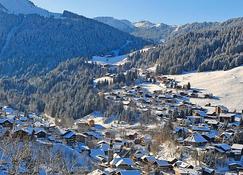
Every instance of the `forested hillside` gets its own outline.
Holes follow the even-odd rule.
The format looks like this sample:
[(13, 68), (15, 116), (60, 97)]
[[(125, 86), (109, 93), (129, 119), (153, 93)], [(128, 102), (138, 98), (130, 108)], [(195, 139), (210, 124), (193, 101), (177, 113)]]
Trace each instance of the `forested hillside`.
[(0, 101), (10, 105), (16, 108), (24, 111), (28, 109), (32, 111), (39, 112), (44, 112), (54, 117), (64, 117), (79, 118), (95, 110), (99, 109), (99, 105), (103, 103), (99, 103), (99, 97), (96, 91), (93, 87), (93, 78), (99, 76), (100, 76), (104, 73), (98, 65), (87, 63), (87, 59), (77, 58), (60, 64), (57, 68), (52, 71), (45, 76), (37, 77), (33, 77), (29, 79), (23, 78), (5, 78), (1, 79), (0, 84)]
[(157, 47), (146, 52), (140, 52), (135, 54), (130, 58), (132, 65), (139, 66), (152, 66), (157, 63), (157, 73), (170, 74), (178, 74), (183, 72), (194, 71), (224, 70), (232, 68), (243, 64), (243, 21), (242, 17), (237, 19), (229, 20), (217, 26), (210, 27), (184, 33), (177, 36), (171, 37), (166, 43), (162, 44)]
[(149, 21), (141, 21), (133, 23), (129, 21), (125, 20), (121, 20), (110, 17), (96, 17), (98, 18), (93, 18), (96, 20), (111, 26), (120, 30), (131, 34), (135, 36), (140, 37), (153, 42), (156, 44), (163, 42), (173, 37), (188, 33), (188, 32), (192, 32), (200, 30), (211, 29), (220, 25), (220, 23), (216, 22), (205, 22), (199, 23), (197, 22), (186, 24), (179, 26), (168, 25), (163, 23), (157, 24), (155, 24)]
[(1, 12), (0, 13), (0, 75), (19, 75), (31, 72), (32, 73), (37, 74), (50, 70), (56, 66), (61, 62), (74, 57), (83, 56), (87, 57), (95, 55), (112, 53), (110, 52), (121, 48), (120, 53), (128, 52), (134, 49), (142, 48), (148, 42), (125, 33), (97, 21), (80, 16), (77, 18), (73, 18), (64, 16), (61, 18), (56, 18), (50, 17), (48, 18), (37, 15), (14, 15)]

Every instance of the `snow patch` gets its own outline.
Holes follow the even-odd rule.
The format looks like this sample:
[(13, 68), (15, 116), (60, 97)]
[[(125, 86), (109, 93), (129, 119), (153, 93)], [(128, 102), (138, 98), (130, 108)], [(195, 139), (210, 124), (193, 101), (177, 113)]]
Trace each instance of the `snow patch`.
[(116, 56), (112, 57), (108, 56), (94, 56), (92, 57), (92, 61), (97, 63), (98, 64), (107, 65), (105, 64), (112, 65), (116, 65), (120, 63), (124, 62), (124, 61), (127, 57), (127, 55), (119, 55), (121, 56)]
[(95, 85), (96, 84), (100, 82), (109, 81), (107, 82), (112, 83), (113, 82), (113, 78), (108, 76), (103, 76), (105, 77), (98, 78), (94, 80)]
[(57, 14), (53, 13), (50, 12), (44, 9), (40, 8), (36, 6), (31, 2), (28, 0), (0, 0), (0, 6), (2, 5), (7, 13), (14, 14), (26, 14), (24, 15), (31, 14), (36, 14), (47, 17), (53, 16), (57, 16)]
[(154, 24), (148, 21), (138, 21), (140, 22), (135, 22), (134, 25), (135, 27), (140, 28), (151, 28), (157, 25), (155, 24)]
[(159, 91), (163, 90), (163, 86), (162, 88), (160, 85), (149, 83), (145, 83), (138, 86), (140, 86), (140, 87), (148, 91), (148, 92), (153, 93), (155, 91)]

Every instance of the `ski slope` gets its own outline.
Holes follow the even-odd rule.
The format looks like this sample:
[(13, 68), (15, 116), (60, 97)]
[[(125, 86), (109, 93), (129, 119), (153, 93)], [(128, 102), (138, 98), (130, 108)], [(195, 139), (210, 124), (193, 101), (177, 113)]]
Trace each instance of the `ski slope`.
[(204, 99), (192, 99), (191, 101), (197, 104), (201, 105), (205, 105), (205, 104), (210, 102), (214, 105), (221, 105), (221, 104), (226, 106), (231, 110), (236, 110), (240, 113), (243, 109), (243, 66), (226, 71), (203, 72), (201, 73), (193, 73), (175, 76), (170, 76), (175, 78), (176, 80), (181, 81), (184, 83), (190, 82), (192, 86), (193, 87), (198, 88), (203, 90), (203, 92), (208, 92), (212, 93), (216, 96), (219, 98), (214, 100)]

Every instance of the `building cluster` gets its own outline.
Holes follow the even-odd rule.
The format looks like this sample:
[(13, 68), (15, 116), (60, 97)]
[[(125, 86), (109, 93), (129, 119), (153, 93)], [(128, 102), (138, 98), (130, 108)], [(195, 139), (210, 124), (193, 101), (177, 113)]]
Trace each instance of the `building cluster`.
[[(190, 98), (197, 98), (201, 99), (214, 98), (213, 94), (206, 94), (197, 89), (191, 88), (190, 83), (183, 85), (173, 79), (165, 77), (156, 77), (156, 81), (152, 83), (149, 81), (139, 85), (126, 87), (106, 93), (104, 97), (114, 103), (122, 103), (125, 107), (134, 108), (142, 112), (149, 111), (151, 116), (155, 116), (159, 122), (164, 123), (171, 121), (173, 130), (172, 134), (174, 141), (181, 150), (180, 156), (168, 159), (157, 159), (158, 155), (151, 153), (148, 146), (149, 143), (143, 142), (139, 142), (134, 137), (131, 144), (127, 144), (131, 154), (127, 154), (123, 156), (118, 153), (114, 154), (113, 159), (115, 160), (125, 158), (124, 163), (129, 157), (130, 166), (126, 165), (127, 168), (122, 168), (131, 171), (138, 170), (142, 173), (148, 172), (156, 174), (218, 174), (237, 173), (242, 172), (243, 166), (243, 132), (242, 128), (243, 122), (242, 113), (231, 111), (222, 105), (214, 106), (210, 103), (204, 106), (196, 105), (190, 102)], [(112, 165), (106, 167), (121, 168), (113, 165), (114, 161), (108, 162)], [(163, 87), (164, 88), (152, 90), (154, 85)], [(143, 134), (138, 132), (136, 136), (141, 139)], [(138, 151), (141, 157), (135, 156)], [(146, 170), (146, 166), (154, 168)], [(99, 174), (105, 174), (106, 170)], [(147, 86), (152, 87), (150, 90)], [(106, 143), (108, 148), (109, 143)], [(138, 144), (140, 149), (137, 148)]]
[(72, 128), (61, 128), (49, 122), (44, 118), (32, 113), (20, 113), (7, 106), (2, 107), (0, 111), (1, 115), (0, 123), (1, 129), (1, 137), (8, 137), (46, 142), (53, 144), (59, 143), (67, 146), (72, 149), (88, 156), (93, 168), (86, 174), (93, 175), (111, 175), (168, 174), (186, 175), (189, 174), (204, 174), (211, 175), (216, 174), (239, 173), (243, 171), (243, 137), (242, 124), (243, 126), (242, 114), (234, 111), (230, 111), (224, 106), (212, 106), (211, 104), (201, 107), (190, 102), (190, 98), (216, 98), (211, 94), (204, 94), (199, 90), (191, 88), (189, 83), (183, 86), (174, 80), (166, 77), (156, 77), (156, 81), (142, 82), (144, 83), (134, 86), (124, 87), (104, 94), (106, 99), (113, 103), (122, 103), (125, 108), (134, 108), (142, 113), (147, 111), (162, 126), (170, 121), (171, 125), (171, 134), (174, 142), (180, 150), (180, 155), (168, 158), (162, 158), (151, 151), (151, 147), (153, 141), (150, 135), (137, 130), (131, 125), (104, 125), (88, 119), (77, 120)]

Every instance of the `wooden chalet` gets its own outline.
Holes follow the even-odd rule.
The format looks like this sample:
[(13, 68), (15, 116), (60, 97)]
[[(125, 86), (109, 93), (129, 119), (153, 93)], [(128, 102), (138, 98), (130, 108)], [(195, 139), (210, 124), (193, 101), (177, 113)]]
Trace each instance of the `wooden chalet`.
[(13, 128), (14, 122), (13, 120), (9, 119), (0, 119), (0, 125), (4, 127)]
[(34, 132), (34, 135), (38, 138), (43, 138), (47, 137), (47, 132), (42, 128), (35, 128), (33, 132)]
[(17, 128), (12, 131), (12, 136), (13, 138), (17, 138), (25, 140), (29, 140), (33, 138), (34, 134), (33, 136), (33, 128)]

